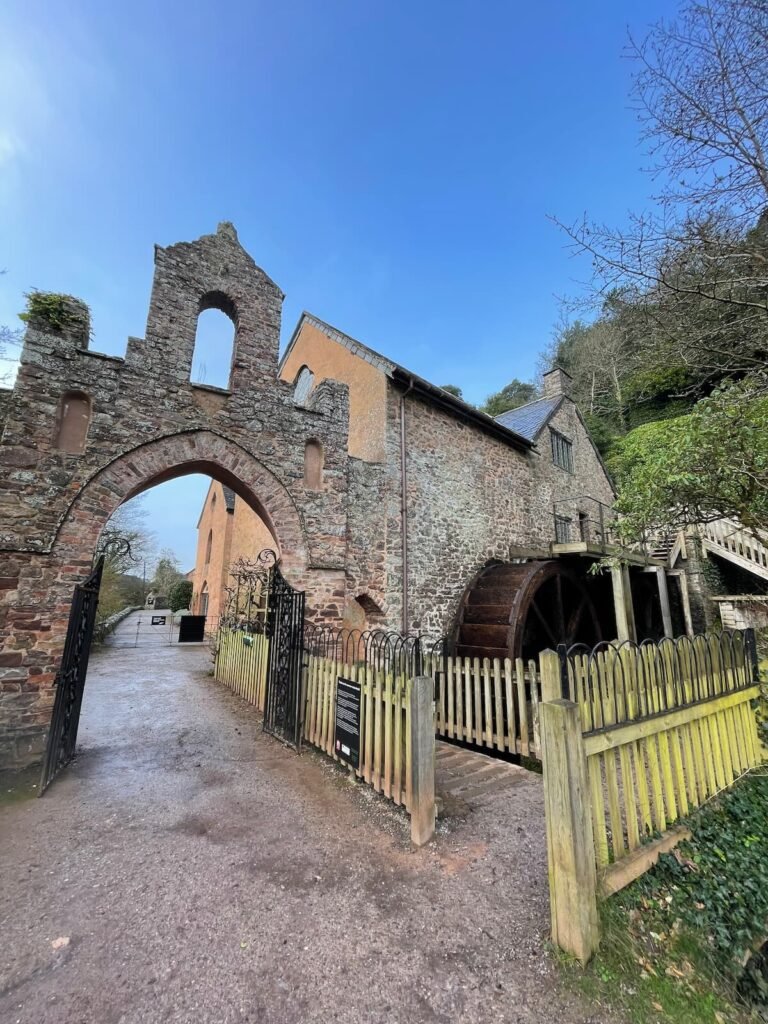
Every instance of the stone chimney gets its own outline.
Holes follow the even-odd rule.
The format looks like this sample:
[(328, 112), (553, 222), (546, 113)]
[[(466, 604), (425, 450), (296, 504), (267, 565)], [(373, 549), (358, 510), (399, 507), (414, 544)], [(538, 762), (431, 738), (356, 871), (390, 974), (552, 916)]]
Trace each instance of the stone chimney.
[(571, 398), (571, 389), (573, 381), (569, 374), (560, 367), (556, 366), (542, 376), (542, 397), (547, 398), (555, 398), (563, 396)]

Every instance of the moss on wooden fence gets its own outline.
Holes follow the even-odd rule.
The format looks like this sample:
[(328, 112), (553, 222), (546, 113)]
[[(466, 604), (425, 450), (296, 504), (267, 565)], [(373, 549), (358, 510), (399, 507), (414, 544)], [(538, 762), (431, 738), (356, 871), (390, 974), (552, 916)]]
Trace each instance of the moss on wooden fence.
[(753, 704), (759, 693), (754, 655), (744, 634), (723, 634), (677, 644), (604, 646), (594, 651), (572, 652), (567, 656), (545, 651), (541, 657), (543, 703), (541, 716), (553, 939), (585, 963), (598, 945), (596, 897), (616, 892), (643, 873), (688, 832), (673, 825), (764, 759)]

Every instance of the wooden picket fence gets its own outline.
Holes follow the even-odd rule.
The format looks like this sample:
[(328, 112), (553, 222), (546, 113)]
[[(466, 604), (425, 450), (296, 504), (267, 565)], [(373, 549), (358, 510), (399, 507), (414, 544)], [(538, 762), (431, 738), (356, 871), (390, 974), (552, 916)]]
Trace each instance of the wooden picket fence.
[(220, 629), (217, 634), (214, 673), (215, 678), (222, 682), (234, 692), (255, 706), (263, 714), (268, 664), (269, 641), (265, 635), (257, 633), (248, 633), (241, 630)]
[(306, 696), (303, 738), (333, 758), (339, 760), (334, 747), (334, 724), (337, 678), (341, 678), (361, 684), (360, 764), (355, 774), (375, 790), (410, 812), (411, 806), (411, 738), (410, 717), (412, 681), (404, 671), (389, 670), (362, 662), (346, 663), (330, 658), (310, 655), (305, 676)]
[(557, 943), (586, 962), (598, 944), (596, 894), (611, 895), (638, 877), (687, 833), (674, 824), (764, 759), (752, 703), (760, 694), (753, 638), (747, 631), (642, 644), (602, 645), (593, 651), (543, 652), (541, 659), (543, 701), (541, 715), (553, 936)]
[(438, 736), (504, 752), (541, 759), (539, 727), (539, 677), (536, 662), (531, 660), (526, 665), (522, 660), (443, 657), (435, 655), (426, 659), (425, 671), (436, 679), (436, 732)]
[[(361, 684), (362, 694), (360, 752), (360, 764), (356, 774), (375, 790), (411, 811), (411, 764), (410, 699), (412, 682), (407, 672), (390, 670), (363, 662), (349, 663), (333, 658), (309, 654), (305, 659), (303, 682), (303, 739), (338, 761), (334, 745), (336, 686), (339, 677)], [(268, 639), (260, 634), (249, 634), (236, 630), (219, 630), (214, 668), (214, 677), (263, 712), (268, 666)]]

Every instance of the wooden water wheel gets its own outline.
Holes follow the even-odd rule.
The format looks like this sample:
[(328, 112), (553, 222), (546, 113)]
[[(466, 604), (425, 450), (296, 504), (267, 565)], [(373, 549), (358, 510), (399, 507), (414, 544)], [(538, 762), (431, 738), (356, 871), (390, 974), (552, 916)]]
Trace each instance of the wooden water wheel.
[(473, 657), (536, 657), (541, 650), (578, 642), (594, 645), (602, 639), (603, 632), (596, 608), (584, 583), (558, 559), (513, 564), (497, 563), (485, 567), (469, 585), (460, 604), (454, 636), (457, 655)]

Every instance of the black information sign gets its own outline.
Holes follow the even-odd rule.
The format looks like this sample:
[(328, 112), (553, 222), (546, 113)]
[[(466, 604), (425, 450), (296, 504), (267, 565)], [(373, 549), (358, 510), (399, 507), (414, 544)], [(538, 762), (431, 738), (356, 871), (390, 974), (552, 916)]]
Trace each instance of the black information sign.
[(338, 757), (357, 770), (359, 766), (361, 707), (361, 684), (338, 677), (337, 683), (336, 711), (335, 722), (335, 751)]
[(162, 625), (166, 625), (166, 616), (158, 615), (151, 615), (151, 626)]

